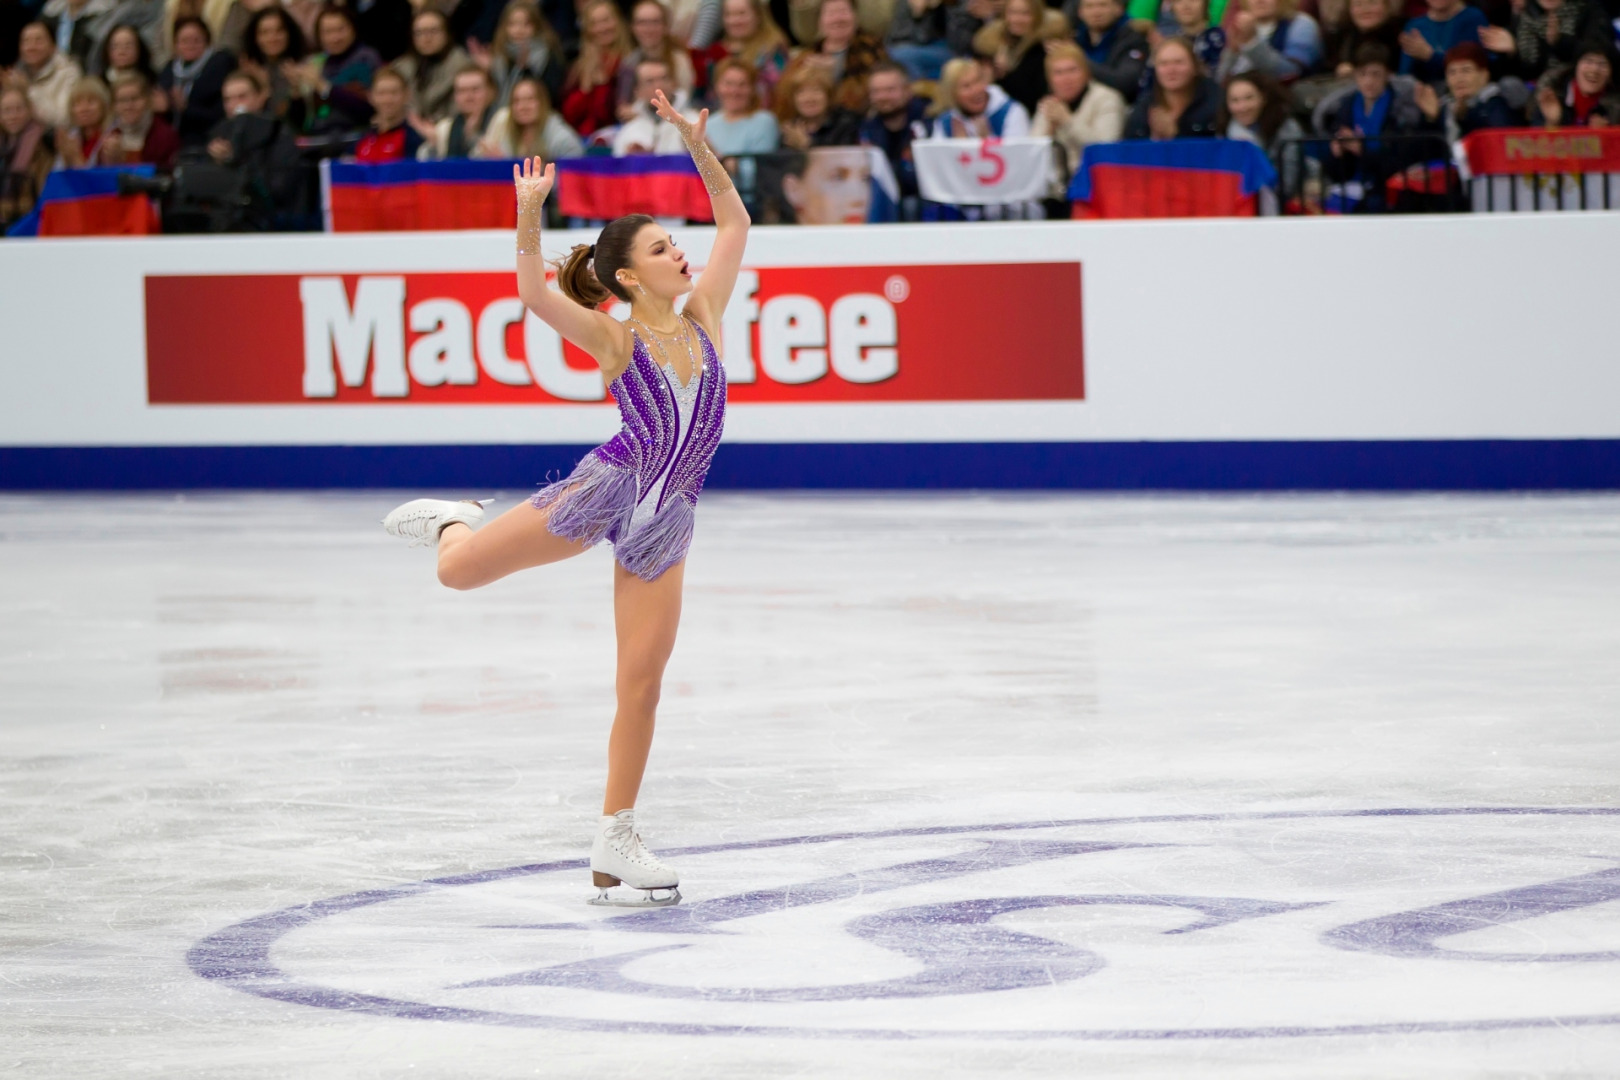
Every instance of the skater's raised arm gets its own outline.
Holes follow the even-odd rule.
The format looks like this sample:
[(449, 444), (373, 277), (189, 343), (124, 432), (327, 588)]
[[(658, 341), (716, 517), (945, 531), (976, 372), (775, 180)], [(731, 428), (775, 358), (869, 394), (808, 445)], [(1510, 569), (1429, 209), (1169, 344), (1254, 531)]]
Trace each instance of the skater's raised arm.
[(630, 348), (628, 334), (618, 322), (603, 312), (581, 305), (546, 284), (546, 265), (541, 254), (541, 230), (544, 201), (554, 185), (555, 164), (542, 164), (541, 158), (535, 157), (513, 165), (517, 198), (517, 275), (519, 295), (528, 309), (553, 328), (564, 338), (589, 353), (606, 371), (620, 367)]
[(705, 137), (708, 110), (703, 110), (695, 123), (688, 120), (672, 106), (661, 90), (652, 101), (658, 115), (679, 130), (711, 198), (717, 232), (707, 264), (685, 305), (685, 311), (698, 321), (715, 341), (719, 340), (720, 320), (734, 288), (744, 251), (750, 217), (725, 168), (716, 158)]

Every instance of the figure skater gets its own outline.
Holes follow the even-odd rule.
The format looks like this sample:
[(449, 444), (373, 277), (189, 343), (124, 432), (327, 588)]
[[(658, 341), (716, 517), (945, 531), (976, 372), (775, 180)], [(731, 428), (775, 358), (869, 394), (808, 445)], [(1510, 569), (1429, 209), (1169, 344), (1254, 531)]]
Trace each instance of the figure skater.
[[(695, 286), (685, 256), (665, 229), (645, 214), (625, 216), (605, 226), (594, 245), (577, 245), (558, 265), (559, 294), (548, 287), (541, 252), (542, 206), (554, 183), (554, 166), (536, 157), (513, 166), (518, 205), (517, 274), (519, 293), (528, 309), (596, 360), (622, 414), (622, 431), (585, 456), (573, 472), (479, 529), (484, 512), (481, 503), (418, 499), (394, 509), (382, 522), (390, 534), (437, 548), (438, 579), (451, 589), (475, 589), (517, 571), (566, 559), (606, 539), (615, 555), (616, 711), (610, 735), (604, 808), (589, 858), (597, 903), (621, 906), (660, 906), (679, 902), (678, 873), (647, 850), (636, 831), (634, 808), (649, 753), (663, 673), (675, 641), (680, 613), (684, 563), (693, 530), (695, 505), (722, 431), (727, 383), (715, 342), (742, 260), (750, 219), (726, 172), (705, 141), (707, 110), (690, 122), (659, 91), (653, 103), (659, 117), (679, 130), (712, 200), (716, 233), (708, 264)], [(629, 318), (622, 324), (597, 308), (611, 297), (630, 304)], [(645, 892), (641, 899), (619, 899), (609, 890), (620, 883)], [(674, 303), (688, 293), (683, 312)]]

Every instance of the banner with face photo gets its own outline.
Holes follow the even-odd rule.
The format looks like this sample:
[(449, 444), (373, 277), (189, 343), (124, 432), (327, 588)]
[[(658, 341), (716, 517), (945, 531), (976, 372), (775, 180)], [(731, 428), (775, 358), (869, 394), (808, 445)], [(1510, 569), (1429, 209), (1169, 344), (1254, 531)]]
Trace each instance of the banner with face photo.
[(754, 199), (761, 223), (816, 225), (854, 224), (897, 221), (899, 198), (898, 185), (886, 157), (878, 148), (861, 146), (817, 147), (804, 151), (785, 151), (757, 157)]

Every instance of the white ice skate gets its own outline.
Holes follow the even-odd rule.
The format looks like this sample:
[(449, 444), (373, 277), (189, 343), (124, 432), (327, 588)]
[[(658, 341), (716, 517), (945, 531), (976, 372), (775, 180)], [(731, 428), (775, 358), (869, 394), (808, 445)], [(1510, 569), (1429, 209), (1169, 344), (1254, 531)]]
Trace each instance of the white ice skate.
[(388, 534), (410, 541), (409, 546), (437, 546), (442, 529), (452, 523), (461, 523), (475, 529), (482, 520), (485, 506), (494, 500), (470, 500), (457, 502), (431, 499), (416, 499), (395, 508), (381, 521)]
[[(587, 901), (593, 905), (628, 907), (661, 907), (679, 903), (678, 874), (647, 850), (635, 829), (633, 808), (601, 818), (590, 858), (593, 884), (598, 888), (598, 895)], [(610, 894), (610, 888), (622, 884), (645, 892), (642, 899), (619, 899)]]

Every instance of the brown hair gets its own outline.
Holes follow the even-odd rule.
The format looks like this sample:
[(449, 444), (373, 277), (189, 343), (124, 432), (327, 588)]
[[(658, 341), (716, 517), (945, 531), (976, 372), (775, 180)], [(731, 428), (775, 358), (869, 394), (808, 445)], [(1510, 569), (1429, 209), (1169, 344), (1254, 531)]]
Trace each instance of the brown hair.
[(822, 88), (827, 98), (827, 110), (830, 115), (838, 106), (833, 94), (834, 86), (830, 73), (820, 66), (805, 64), (783, 77), (775, 92), (776, 113), (780, 122), (787, 123), (801, 118), (795, 101), (798, 91), (808, 85), (815, 85)]
[(1247, 83), (1261, 96), (1263, 104), (1258, 120), (1258, 125), (1262, 140), (1268, 147), (1281, 127), (1289, 118), (1292, 111), (1291, 97), (1286, 89), (1275, 79), (1257, 70), (1253, 70), (1230, 76), (1223, 89), (1218, 113), (1216, 130), (1224, 135), (1232, 119), (1225, 95), (1235, 83)]
[(263, 81), (255, 72), (242, 68), (237, 68), (225, 77), (223, 83), (227, 84), (234, 81), (248, 84), (255, 95), (262, 94), (267, 90)]
[(544, 43), (551, 55), (561, 61), (563, 52), (563, 47), (554, 29), (535, 4), (528, 0), (510, 0), (500, 13), (491, 49), (498, 56), (505, 56), (509, 40), (506, 27), (513, 12), (521, 12), (528, 19), (537, 39)]
[[(1198, 84), (1199, 80), (1206, 77), (1206, 70), (1192, 41), (1184, 36), (1178, 35), (1163, 38), (1153, 50), (1153, 60), (1166, 48), (1174, 46), (1184, 51), (1191, 61), (1194, 87)], [(1150, 88), (1150, 104), (1161, 107), (1168, 107), (1168, 101), (1163, 86), (1155, 75)]]
[(618, 271), (630, 265), (635, 237), (644, 226), (656, 222), (646, 214), (631, 214), (616, 219), (603, 228), (595, 245), (575, 245), (567, 256), (556, 263), (559, 288), (563, 294), (582, 306), (596, 308), (611, 297), (630, 303), (630, 294), (616, 276)]
[[(521, 157), (532, 156), (544, 152), (544, 132), (553, 111), (553, 104), (545, 84), (531, 74), (525, 74), (513, 84), (506, 109), (506, 124), (508, 140), (514, 154)], [(519, 86), (533, 86), (536, 95), (537, 111), (532, 140), (525, 139), (523, 126), (516, 119), (511, 103)]]
[(386, 65), (377, 69), (373, 75), (371, 85), (374, 90), (378, 80), (385, 79), (390, 79), (397, 82), (402, 89), (409, 93), (411, 88), (409, 80), (399, 69), (391, 65)]
[(756, 29), (748, 39), (740, 43), (736, 55), (751, 63), (755, 63), (774, 50), (789, 50), (791, 45), (787, 36), (775, 20), (766, 0), (746, 0), (756, 19)]
[[(610, 67), (615, 67), (620, 59), (630, 51), (631, 45), (629, 34), (621, 13), (615, 0), (589, 0), (579, 9), (578, 20), (581, 32), (580, 51), (570, 72), (570, 80), (582, 90), (589, 91), (602, 82), (611, 82)], [(604, 51), (591, 40), (587, 27), (591, 14), (598, 8), (603, 8), (611, 14), (616, 24), (617, 36), (611, 52)]]
[(717, 87), (722, 76), (729, 71), (737, 71), (743, 74), (747, 80), (750, 88), (749, 107), (750, 112), (757, 111), (762, 107), (758, 85), (758, 73), (754, 67), (745, 60), (730, 55), (717, 62), (711, 70), (710, 81), (711, 88)]

